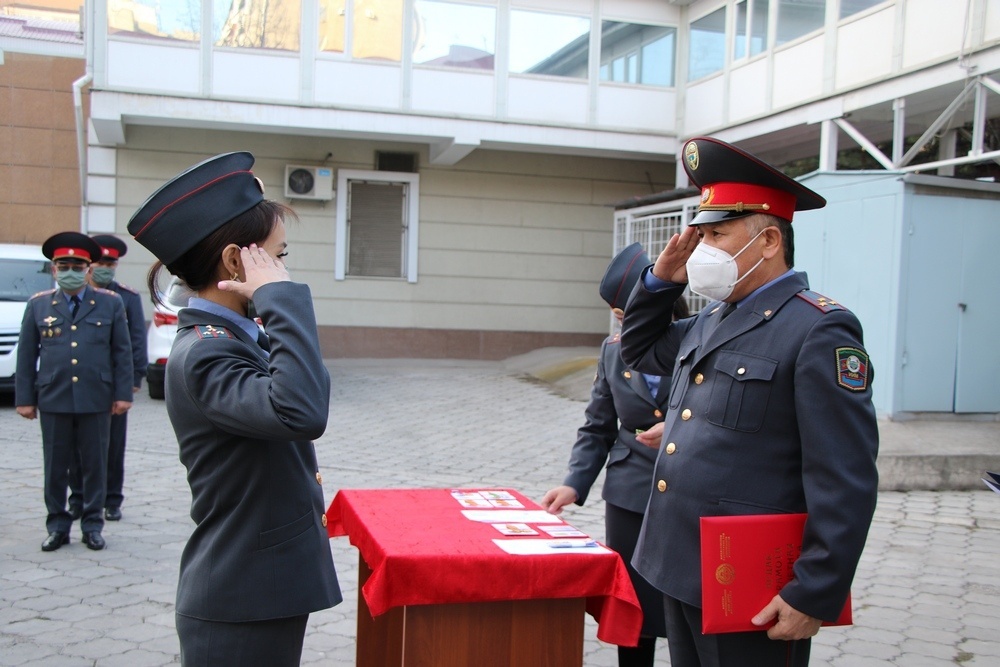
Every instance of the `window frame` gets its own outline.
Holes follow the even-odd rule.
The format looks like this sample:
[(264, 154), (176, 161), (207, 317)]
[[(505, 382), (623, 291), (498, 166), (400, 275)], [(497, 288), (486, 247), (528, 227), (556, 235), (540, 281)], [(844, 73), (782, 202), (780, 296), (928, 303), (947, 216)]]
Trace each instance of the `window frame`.
[[(337, 173), (334, 279), (341, 282), (347, 278), (346, 269), (349, 255), (347, 221), (348, 188), (351, 181), (373, 181), (389, 183), (405, 183), (407, 201), (404, 258), (405, 262), (404, 273), (399, 279), (404, 279), (409, 283), (416, 283), (418, 275), (419, 199), (419, 174), (410, 172), (394, 172), (370, 170), (339, 169)], [(352, 279), (398, 280), (397, 278), (351, 275)]]

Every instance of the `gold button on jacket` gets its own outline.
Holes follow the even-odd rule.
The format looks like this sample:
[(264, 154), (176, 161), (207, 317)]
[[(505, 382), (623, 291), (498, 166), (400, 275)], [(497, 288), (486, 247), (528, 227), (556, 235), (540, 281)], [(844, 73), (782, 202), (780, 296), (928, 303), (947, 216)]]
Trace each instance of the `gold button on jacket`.
[(667, 489), (667, 483), (663, 480), (662, 479), (657, 482), (657, 489), (661, 492), (665, 492)]
[(317, 471), (315, 476), (317, 483), (322, 484), (322, 477), (321, 473)]
[(692, 418), (692, 411), (689, 409), (684, 409), (681, 414), (681, 416), (682, 420), (686, 421)]
[(670, 442), (666, 447), (665, 450), (668, 455), (672, 454), (676, 451), (676, 447), (675, 443)]

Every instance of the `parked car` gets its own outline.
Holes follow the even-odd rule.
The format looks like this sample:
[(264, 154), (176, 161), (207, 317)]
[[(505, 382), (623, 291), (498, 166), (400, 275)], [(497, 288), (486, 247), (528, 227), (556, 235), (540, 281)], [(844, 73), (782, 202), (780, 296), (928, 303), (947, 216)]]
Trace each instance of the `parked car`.
[(172, 278), (166, 289), (160, 293), (161, 304), (155, 304), (150, 324), (147, 333), (147, 351), (148, 363), (146, 380), (150, 397), (154, 399), (164, 399), (165, 368), (177, 329), (177, 311), (186, 305), (191, 293), (185, 284), (176, 278)]
[(0, 392), (13, 392), (19, 333), (28, 299), (37, 292), (53, 288), (54, 283), (51, 274), (49, 262), (42, 253), (40, 246), (12, 244), (0, 244)]
[[(150, 397), (154, 399), (164, 399), (165, 370), (169, 355), (177, 330), (177, 313), (179, 309), (186, 306), (191, 293), (185, 284), (174, 277), (161, 295), (162, 304), (155, 304), (152, 318), (147, 333), (147, 349), (148, 363), (146, 380)], [(259, 317), (253, 317), (255, 321), (263, 332), (264, 327)]]

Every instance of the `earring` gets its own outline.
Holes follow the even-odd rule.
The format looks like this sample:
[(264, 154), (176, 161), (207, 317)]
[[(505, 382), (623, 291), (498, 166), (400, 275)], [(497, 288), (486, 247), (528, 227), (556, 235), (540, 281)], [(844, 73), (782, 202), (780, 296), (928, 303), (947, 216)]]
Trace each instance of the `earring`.
[(238, 274), (235, 272), (233, 272), (231, 278), (232, 281), (238, 281)]

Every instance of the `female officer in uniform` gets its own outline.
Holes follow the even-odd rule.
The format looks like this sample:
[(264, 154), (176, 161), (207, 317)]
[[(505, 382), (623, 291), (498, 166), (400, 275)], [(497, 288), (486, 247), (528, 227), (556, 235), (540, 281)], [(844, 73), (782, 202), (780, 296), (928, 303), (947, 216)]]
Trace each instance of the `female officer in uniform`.
[[(329, 376), (323, 364), (309, 287), (291, 282), (282, 260), (287, 249), (284, 218), (292, 212), (281, 204), (263, 199), (263, 186), (250, 170), (255, 158), (245, 151), (216, 156), (175, 177), (150, 197), (130, 220), (127, 230), (159, 259), (148, 275), (152, 295), (162, 266), (186, 283), (195, 293), (178, 315), (178, 330), (166, 369), (165, 398), (192, 494), (191, 516), (196, 526), (182, 554), (176, 604), (176, 623), (184, 666), (255, 665), (299, 665), (308, 613), (337, 605), (342, 600), (326, 533), (321, 478), (312, 441), (325, 431), (329, 407)], [(251, 299), (268, 335), (246, 316)]]
[[(568, 473), (563, 484), (548, 491), (541, 501), (541, 507), (556, 515), (569, 503), (583, 504), (602, 467), (608, 464), (602, 495), (606, 503), (606, 543), (621, 555), (629, 572), (643, 611), (643, 625), (638, 647), (618, 647), (619, 667), (645, 667), (653, 665), (656, 637), (666, 637), (662, 595), (635, 572), (630, 563), (651, 489), (653, 468), (663, 430), (663, 420), (670, 388), (670, 376), (646, 376), (628, 367), (621, 359), (619, 339), (616, 334), (603, 342), (584, 427), (580, 428), (571, 453)], [(652, 263), (638, 242), (622, 250), (612, 261), (600, 285), (600, 293), (620, 322), (624, 306), (643, 269)], [(689, 316), (684, 298), (675, 303), (674, 319)]]

